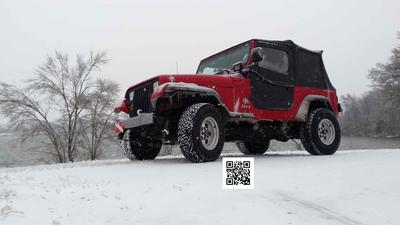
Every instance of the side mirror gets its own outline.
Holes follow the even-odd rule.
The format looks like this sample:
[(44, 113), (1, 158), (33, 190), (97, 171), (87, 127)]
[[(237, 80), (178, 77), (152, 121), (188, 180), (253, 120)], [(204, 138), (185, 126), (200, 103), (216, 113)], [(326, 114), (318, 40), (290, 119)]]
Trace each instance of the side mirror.
[(243, 67), (243, 63), (240, 61), (235, 63), (232, 65), (232, 70), (235, 72), (242, 73)]
[(264, 59), (263, 58), (263, 57), (261, 53), (262, 49), (261, 47), (258, 47), (251, 49), (250, 55), (251, 55), (252, 62), (256, 64)]

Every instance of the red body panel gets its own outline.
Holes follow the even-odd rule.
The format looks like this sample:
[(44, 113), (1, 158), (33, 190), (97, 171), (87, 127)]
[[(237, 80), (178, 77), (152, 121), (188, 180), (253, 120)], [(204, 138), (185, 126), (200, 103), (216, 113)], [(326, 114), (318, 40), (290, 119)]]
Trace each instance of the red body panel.
[(213, 89), (218, 93), (229, 112), (238, 113), (249, 113), (253, 114), (256, 120), (267, 120), (290, 121), (295, 121), (297, 113), (305, 97), (309, 95), (325, 96), (330, 102), (334, 112), (338, 114), (338, 101), (336, 91), (324, 89), (303, 87), (294, 87), (294, 94), (291, 108), (287, 110), (272, 110), (256, 109), (251, 102), (251, 91), (250, 80), (246, 78), (226, 75), (159, 75), (160, 86), (156, 92), (151, 97), (152, 102), (158, 98), (163, 96), (163, 92), (170, 81), (170, 77), (173, 77), (174, 82), (179, 83), (197, 84), (197, 85)]

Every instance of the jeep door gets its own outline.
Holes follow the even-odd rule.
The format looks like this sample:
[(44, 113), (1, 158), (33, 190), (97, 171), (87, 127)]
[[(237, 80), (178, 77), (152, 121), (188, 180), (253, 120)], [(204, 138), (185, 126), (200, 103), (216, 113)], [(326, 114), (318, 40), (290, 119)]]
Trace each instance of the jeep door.
[(294, 88), (294, 76), (291, 67), (293, 64), (293, 55), (290, 47), (286, 45), (280, 45), (273, 43), (258, 41), (257, 43), (257, 47), (261, 47), (261, 54), (263, 58), (253, 70), (250, 75), (251, 87), (251, 99), (254, 107), (258, 109), (281, 110), (289, 109), (292, 104)]

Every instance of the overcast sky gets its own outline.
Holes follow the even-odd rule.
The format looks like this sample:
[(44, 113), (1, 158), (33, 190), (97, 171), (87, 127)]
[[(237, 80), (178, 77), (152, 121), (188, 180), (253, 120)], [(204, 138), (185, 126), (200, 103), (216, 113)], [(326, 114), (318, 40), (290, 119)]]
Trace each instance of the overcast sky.
[(400, 43), (396, 39), (396, 31), (400, 29), (400, 0), (374, 1), (319, 1), (283, 1), (279, 0), (269, 1), (264, 0), (256, 1), (190, 1), (170, 0), (166, 1), (78, 0), (59, 1), (53, 0), (22, 1), (16, 0), (0, 0), (0, 81), (16, 82), (30, 77), (36, 66), (43, 62), (45, 56), (57, 49), (71, 54), (80, 53), (86, 54), (91, 50), (107, 50), (111, 62), (102, 71), (101, 76), (119, 81), (123, 90), (134, 83), (157, 74), (176, 73), (176, 61), (181, 73), (194, 73), (200, 60), (223, 49), (252, 38), (282, 40), (291, 39), (301, 46), (316, 50), (324, 50), (323, 56), (330, 79), (340, 94), (352, 93), (358, 95), (369, 89), (369, 82), (366, 77), (368, 70), (378, 62), (385, 62), (390, 54), (390, 50)]

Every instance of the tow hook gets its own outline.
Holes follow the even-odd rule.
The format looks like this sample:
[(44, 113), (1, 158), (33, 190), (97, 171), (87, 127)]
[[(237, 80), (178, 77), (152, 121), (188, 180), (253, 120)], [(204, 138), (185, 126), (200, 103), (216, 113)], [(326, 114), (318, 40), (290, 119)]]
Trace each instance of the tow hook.
[(169, 131), (167, 129), (163, 129), (162, 132), (165, 136), (168, 136), (169, 135)]

